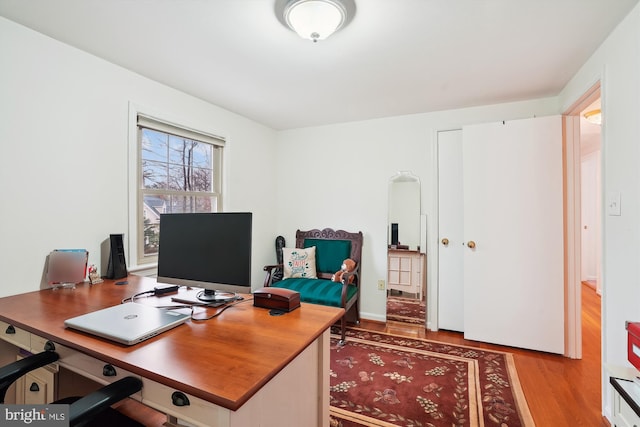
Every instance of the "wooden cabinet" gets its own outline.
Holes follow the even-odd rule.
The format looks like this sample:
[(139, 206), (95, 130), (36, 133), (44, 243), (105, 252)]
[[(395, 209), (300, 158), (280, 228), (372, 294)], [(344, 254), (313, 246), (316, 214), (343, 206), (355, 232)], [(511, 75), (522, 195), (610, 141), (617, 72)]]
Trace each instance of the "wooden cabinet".
[[(18, 404), (48, 404), (57, 398), (56, 392), (58, 364), (50, 364), (27, 373), (16, 381), (9, 390), (6, 397), (7, 402)], [(31, 353), (36, 353), (43, 351), (46, 340), (25, 330), (5, 322), (0, 321), (0, 341), (2, 341), (1, 352), (8, 356), (0, 359), (0, 365), (4, 365), (27, 356)]]
[(417, 251), (392, 249), (388, 249), (388, 267), (387, 290), (395, 290), (415, 294), (418, 299), (422, 300), (424, 289), (424, 279), (426, 276), (425, 255)]
[(0, 321), (0, 339), (1, 339), (18, 347), (27, 350), (27, 351), (31, 350), (30, 333), (22, 329), (8, 323)]
[(613, 389), (613, 425), (616, 427), (640, 427), (640, 386), (632, 381), (610, 377), (610, 383)]
[(34, 370), (28, 373), (16, 381), (16, 404), (47, 404), (56, 400), (56, 386), (57, 366), (51, 365)]

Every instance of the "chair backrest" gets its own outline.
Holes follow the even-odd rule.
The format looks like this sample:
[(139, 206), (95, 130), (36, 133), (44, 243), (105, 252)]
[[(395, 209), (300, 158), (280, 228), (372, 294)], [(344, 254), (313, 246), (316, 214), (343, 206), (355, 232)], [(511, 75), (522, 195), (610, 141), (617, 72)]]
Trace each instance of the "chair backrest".
[(363, 236), (362, 232), (349, 232), (342, 230), (334, 230), (330, 228), (326, 228), (322, 230), (316, 229), (305, 231), (297, 230), (296, 235), (296, 247), (301, 248), (316, 246), (316, 269), (320, 278), (330, 278), (336, 271), (340, 270), (343, 260), (347, 258), (351, 258), (359, 265), (361, 264), (362, 252)]

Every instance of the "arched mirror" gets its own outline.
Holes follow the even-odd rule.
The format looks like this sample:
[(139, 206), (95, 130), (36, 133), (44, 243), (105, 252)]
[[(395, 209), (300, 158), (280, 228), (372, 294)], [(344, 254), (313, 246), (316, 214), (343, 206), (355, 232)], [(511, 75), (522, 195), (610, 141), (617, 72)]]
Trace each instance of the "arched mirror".
[(389, 180), (389, 202), (388, 211), (389, 229), (388, 244), (395, 248), (419, 250), (420, 240), (420, 200), (421, 186), (419, 178), (408, 171), (399, 171)]
[(387, 320), (418, 324), (425, 324), (426, 320), (425, 305), (426, 283), (426, 268), (425, 257), (420, 248), (421, 234), (421, 188), (420, 178), (408, 171), (399, 171), (389, 179), (388, 198), (388, 249), (387, 282)]

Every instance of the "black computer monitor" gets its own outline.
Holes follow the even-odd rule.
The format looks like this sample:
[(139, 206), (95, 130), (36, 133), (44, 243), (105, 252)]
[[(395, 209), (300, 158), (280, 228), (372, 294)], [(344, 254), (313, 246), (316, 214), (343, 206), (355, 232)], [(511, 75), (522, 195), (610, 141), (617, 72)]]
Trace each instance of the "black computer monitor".
[(224, 298), (225, 293), (251, 293), (252, 213), (178, 213), (176, 214), (162, 214), (160, 218), (160, 227), (157, 282), (198, 287), (205, 289), (198, 297), (206, 302)]

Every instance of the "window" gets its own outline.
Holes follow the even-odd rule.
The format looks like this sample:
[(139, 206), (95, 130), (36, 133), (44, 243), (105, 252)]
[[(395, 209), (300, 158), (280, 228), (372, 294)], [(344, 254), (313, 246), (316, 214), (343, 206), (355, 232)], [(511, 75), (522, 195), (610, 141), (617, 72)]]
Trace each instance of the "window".
[(137, 215), (137, 264), (142, 265), (157, 262), (160, 214), (169, 213), (219, 212), (221, 208), (222, 153), (225, 141), (221, 138), (174, 125), (141, 115), (137, 115), (138, 142)]

